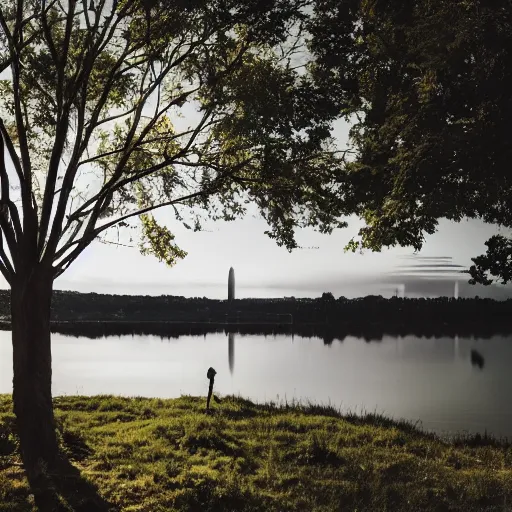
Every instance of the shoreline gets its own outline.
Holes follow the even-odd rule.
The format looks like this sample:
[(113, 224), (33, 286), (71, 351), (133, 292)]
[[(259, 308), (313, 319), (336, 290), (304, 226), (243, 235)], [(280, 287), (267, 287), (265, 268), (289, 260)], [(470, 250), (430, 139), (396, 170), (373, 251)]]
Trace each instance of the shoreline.
[[(320, 337), (327, 343), (350, 336), (361, 337), (368, 341), (380, 340), (385, 335), (396, 336), (439, 337), (472, 336), (488, 338), (494, 335), (512, 335), (512, 300), (498, 301), (492, 299), (466, 298), (455, 299), (444, 297), (424, 299), (370, 296), (353, 299), (342, 297), (335, 299), (330, 293), (314, 299), (287, 297), (280, 299), (235, 299), (231, 301), (202, 298), (188, 298), (168, 295), (156, 296), (116, 295), (55, 291), (52, 299), (51, 326), (52, 332), (93, 337), (128, 334), (151, 334), (168, 337), (190, 334), (199, 335), (214, 332), (237, 332), (241, 334), (291, 334), (308, 337)], [(0, 289), (0, 329), (10, 330), (10, 291)]]

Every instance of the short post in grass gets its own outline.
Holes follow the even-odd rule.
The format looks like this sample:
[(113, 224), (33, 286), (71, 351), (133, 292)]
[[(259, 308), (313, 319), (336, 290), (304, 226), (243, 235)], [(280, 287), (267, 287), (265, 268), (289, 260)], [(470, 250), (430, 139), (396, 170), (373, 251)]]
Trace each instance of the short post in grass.
[(212, 396), (214, 383), (214, 379), (217, 372), (211, 367), (210, 367), (207, 372), (207, 378), (208, 378), (210, 382), (209, 384), (209, 388), (207, 400), (206, 412), (208, 413), (210, 410), (209, 405), (210, 407), (210, 401)]

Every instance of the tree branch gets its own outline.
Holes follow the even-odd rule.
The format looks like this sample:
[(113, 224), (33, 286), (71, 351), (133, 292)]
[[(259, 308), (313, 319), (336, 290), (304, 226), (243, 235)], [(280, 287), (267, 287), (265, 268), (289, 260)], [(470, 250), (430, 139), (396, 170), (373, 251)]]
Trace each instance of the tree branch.
[[(57, 69), (59, 68), (59, 59), (48, 22), (47, 15), (50, 9), (46, 5), (46, 0), (42, 0), (42, 6), (41, 21), (42, 31), (52, 58)], [(60, 91), (57, 89), (57, 102), (59, 102)]]
[[(94, 121), (84, 133), (87, 85), (95, 60), (99, 54), (97, 50), (101, 44), (102, 37), (107, 33), (108, 21), (105, 19), (105, 27), (99, 37), (96, 45), (89, 50), (89, 54), (84, 56), (82, 60), (88, 64), (76, 78), (75, 90), (79, 89), (78, 85), (82, 86), (82, 103), (79, 109), (79, 123), (72, 156), (65, 174), (49, 239), (46, 245), (46, 237), (48, 232), (51, 214), (54, 203), (54, 193), (58, 172), (58, 164), (66, 140), (67, 129), (63, 137), (58, 125), (57, 131), (45, 189), (39, 234), (38, 250), (41, 258), (49, 247), (50, 253), (57, 245), (66, 206), (78, 168), (78, 161), (88, 144), (94, 128)], [(91, 119), (97, 119), (106, 103), (117, 72), (122, 63), (129, 53), (130, 41), (127, 41), (125, 49), (110, 73), (101, 95), (93, 111)], [(66, 117), (69, 121), (69, 110), (72, 101), (68, 101), (65, 106)], [(96, 30), (100, 15), (97, 15), (94, 30)], [(113, 36), (113, 31), (111, 31), (107, 43)]]
[[(25, 193), (32, 191), (32, 179), (30, 155), (28, 146), (27, 133), (23, 117), (22, 102), (20, 91), (20, 73), (19, 60), (15, 59), (14, 60), (11, 67), (13, 78), (13, 90), (16, 125), (18, 136), (25, 186)], [(26, 197), (24, 199), (24, 207), (30, 207), (30, 200), (27, 204)]]
[(20, 181), (24, 215), (24, 224), (34, 220), (33, 215), (33, 209), (31, 197), (32, 187), (31, 178), (32, 180), (30, 157), (28, 147), (27, 136), (23, 118), (22, 100), (20, 94), (20, 54), (23, 47), (29, 43), (23, 42), (23, 28), (28, 22), (27, 20), (23, 21), (22, 16), (22, 2), (19, 2), (17, 6), (15, 31), (13, 35), (9, 30), (3, 12), (0, 7), (0, 25), (3, 29), (9, 45), (10, 60), (13, 82), (13, 89), (15, 117), (21, 156), (21, 162), (14, 148), (11, 139), (2, 123), (0, 130), (5, 143), (11, 156)]
[(74, 246), (78, 246), (54, 267), (56, 272), (55, 277), (57, 277), (63, 273), (66, 269), (80, 254), (100, 233), (113, 226), (130, 218), (142, 215), (163, 207), (184, 202), (201, 196), (208, 195), (208, 193), (204, 191), (199, 191), (180, 198), (141, 209), (135, 212), (132, 212), (96, 228), (89, 235), (85, 234), (81, 239), (65, 246), (59, 251), (59, 255), (62, 255)]
[[(189, 130), (180, 134), (172, 138), (177, 138), (189, 133), (193, 133), (185, 147), (180, 150), (177, 154), (150, 168), (136, 172), (130, 177), (112, 184), (108, 183), (95, 195), (70, 214), (68, 222), (63, 232), (67, 230), (72, 222), (85, 215), (88, 215), (92, 210), (84, 211), (90, 206), (101, 199), (108, 191), (115, 192), (124, 186), (148, 176), (164, 168), (175, 164), (177, 159), (185, 156), (201, 131), (206, 127), (211, 125), (215, 121), (206, 122), (211, 115), (211, 111), (207, 111), (194, 130)], [(146, 143), (146, 141), (138, 141), (134, 146), (135, 148)]]
[(90, 0), (82, 0), (83, 12), (88, 32), (89, 33), (91, 33), (91, 25), (89, 17), (89, 8), (88, 1)]
[[(142, 114), (143, 109), (148, 99), (172, 69), (179, 65), (191, 55), (198, 45), (204, 42), (210, 36), (210, 31), (204, 30), (199, 39), (190, 44), (185, 52), (174, 60), (174, 57), (182, 46), (184, 39), (172, 50), (168, 65), (161, 70), (159, 75), (143, 93), (145, 74), (141, 81), (141, 96), (134, 114), (134, 120), (129, 132), (126, 137), (124, 148), (128, 150), (120, 159), (111, 177), (97, 196), (97, 200), (90, 217), (98, 218), (102, 210), (107, 209), (109, 201), (105, 202), (107, 197), (112, 198), (113, 194), (112, 188), (122, 174), (124, 167), (137, 144), (144, 138), (157, 121), (160, 116), (155, 116), (142, 131), (134, 145), (133, 142)], [(46, 249), (51, 253), (56, 250), (59, 238), (67, 227), (62, 227), (67, 201), (77, 167), (72, 170), (68, 169), (64, 178), (63, 189), (60, 196), (49, 240)], [(92, 118), (88, 130), (90, 135), (94, 129), (101, 110), (105, 102), (104, 100), (100, 107)], [(107, 96), (111, 86), (106, 85), (102, 96)], [(119, 64), (123, 59), (118, 59), (114, 70), (116, 74), (119, 68)], [(167, 109), (177, 102), (180, 98), (176, 98), (165, 108)], [(111, 28), (109, 37), (113, 36), (115, 26)], [(185, 99), (191, 92), (182, 95)], [(75, 220), (70, 215), (70, 221)], [(103, 43), (104, 48), (108, 40)], [(87, 207), (83, 205), (82, 211)], [(105, 21), (105, 26), (109, 25)], [(90, 222), (86, 230), (90, 227)]]
[[(167, 136), (157, 137), (150, 139), (145, 140), (138, 142), (132, 151), (137, 151), (143, 146), (159, 142), (170, 142), (195, 132), (195, 130), (191, 130), (193, 129), (182, 132), (171, 137)], [(93, 156), (79, 162), (79, 166), (85, 165), (107, 157), (122, 153), (126, 148), (124, 147), (120, 148)], [(94, 198), (90, 199), (90, 203), (86, 205), (81, 205), (86, 207), (97, 199), (98, 195)], [(209, 127), (209, 124), (205, 125)]]
[(22, 165), (11, 138), (5, 127), (3, 120), (0, 117), (0, 134), (3, 139), (4, 143), (7, 148), (8, 152), (18, 177), (19, 182), (22, 189), (22, 191), (25, 186), (25, 178), (24, 180)]
[[(116, 182), (131, 154), (131, 151), (121, 157), (112, 176), (97, 195), (91, 203), (97, 202), (92, 211), (91, 218), (86, 229), (88, 230), (91, 226), (91, 220), (93, 217), (98, 218), (102, 210), (109, 206), (105, 202), (105, 196), (112, 197), (113, 193), (109, 187)], [(134, 121), (126, 137), (125, 143), (123, 147), (124, 151), (131, 145), (140, 121), (145, 103), (151, 94), (164, 78), (168, 72), (169, 65), (166, 69), (160, 76), (146, 91), (138, 102)], [(58, 220), (56, 215), (56, 217), (50, 238), (52, 242), (52, 250), (56, 250), (59, 235), (63, 233), (62, 222), (64, 217), (67, 198), (65, 202), (62, 202), (63, 207), (60, 211), (59, 224), (57, 224)], [(153, 126), (157, 119), (153, 119), (152, 123), (148, 124), (143, 131), (138, 140)], [(58, 234), (56, 230), (59, 225), (61, 230)], [(59, 200), (59, 206), (63, 197), (62, 193)], [(70, 216), (70, 221), (76, 220)], [(143, 75), (142, 82), (146, 79)], [(83, 204), (82, 209), (87, 208)], [(90, 128), (91, 132), (94, 127)]]
[[(32, 34), (28, 39), (24, 40), (19, 49), (20, 52), (27, 47), (32, 43), (42, 34), (42, 30), (36, 30)], [(2, 10), (0, 5), (0, 25), (4, 31), (6, 37), (12, 41), (12, 36), (9, 30)], [(13, 54), (10, 54), (6, 60), (0, 63), (0, 74), (12, 65), (13, 58)], [(34, 19), (36, 19), (38, 15), (34, 14), (22, 22), (22, 29), (26, 25), (30, 23)], [(52, 0), (51, 5), (55, 4), (57, 0)]]
[(39, 231), (38, 244), (38, 248), (40, 255), (43, 249), (50, 220), (51, 214), (53, 208), (55, 187), (57, 180), (60, 161), (63, 150), (66, 142), (69, 125), (69, 112), (67, 108), (66, 114), (60, 117), (56, 130), (55, 138), (49, 163), (48, 170), (43, 198), (41, 217)]
[(111, 227), (117, 224), (133, 217), (142, 215), (164, 207), (185, 202), (198, 197), (211, 195), (211, 192), (207, 192), (203, 190), (172, 200), (147, 207), (134, 212), (132, 212), (112, 221), (100, 226), (94, 230), (94, 237), (98, 236), (102, 232)]
[[(103, 231), (132, 217), (139, 216), (162, 207), (173, 205), (202, 196), (208, 196), (214, 194), (217, 187), (213, 187), (210, 191), (203, 190), (175, 199), (132, 212), (96, 228), (94, 228), (95, 221), (90, 220), (83, 236), (80, 240), (69, 243), (63, 246), (55, 255), (54, 262), (74, 246), (78, 246), (73, 252), (74, 256), (72, 260), (76, 259), (82, 250)], [(233, 175), (253, 159), (249, 158), (229, 168), (229, 172), (219, 177), (219, 182), (229, 177), (236, 178), (236, 181), (258, 182), (255, 180), (240, 178)], [(137, 178), (126, 179), (124, 184), (141, 179), (139, 175)], [(177, 164), (187, 165), (179, 162)], [(165, 164), (159, 164), (161, 167)], [(218, 170), (218, 167), (213, 166)]]
[(0, 271), (8, 283), (8, 284), (12, 284), (12, 278), (14, 277), (15, 273), (11, 263), (4, 249), (3, 244), (3, 234), (0, 230)]
[[(22, 235), (22, 231), (20, 221), (18, 210), (10, 198), (10, 184), (5, 159), (5, 142), (4, 144), (3, 134), (0, 138), (0, 172), (1, 198), (0, 202), (2, 206), (0, 210), (0, 225), (5, 235), (11, 255), (16, 255), (16, 238), (20, 239)], [(12, 229), (9, 220), (11, 218), (14, 229)]]

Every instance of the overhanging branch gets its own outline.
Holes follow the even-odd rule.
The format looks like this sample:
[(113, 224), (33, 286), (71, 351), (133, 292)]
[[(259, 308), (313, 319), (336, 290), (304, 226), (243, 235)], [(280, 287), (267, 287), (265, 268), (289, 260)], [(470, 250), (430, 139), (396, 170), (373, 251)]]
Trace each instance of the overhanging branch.
[[(138, 210), (127, 214), (85, 233), (81, 239), (68, 244), (60, 249), (58, 253), (59, 258), (75, 246), (77, 247), (60, 261), (55, 268), (55, 277), (57, 277), (65, 271), (69, 266), (80, 254), (99, 234), (113, 226), (134, 217), (142, 215), (164, 207), (181, 203), (203, 196), (209, 195), (207, 191), (203, 190), (172, 200)], [(56, 254), (54, 262), (58, 259)]]
[[(211, 185), (209, 190), (203, 189), (179, 198), (146, 207), (122, 216), (96, 228), (95, 223), (90, 220), (84, 234), (80, 240), (73, 241), (65, 245), (56, 253), (54, 263), (76, 245), (76, 248), (58, 264), (62, 271), (58, 275), (64, 271), (78, 256), (88, 244), (92, 242), (100, 233), (131, 218), (139, 216), (166, 206), (174, 205), (200, 197), (207, 197), (213, 195), (218, 188), (218, 184), (228, 178), (232, 179), (239, 182), (257, 182), (257, 180), (246, 179), (237, 177), (235, 173), (241, 169), (251, 161), (252, 157), (233, 166), (223, 169), (223, 174), (218, 176), (217, 181)], [(138, 174), (137, 178), (132, 178), (132, 181), (136, 181), (142, 178)], [(219, 171), (219, 167), (214, 168)], [(128, 178), (124, 183), (128, 183)], [(151, 172), (155, 172), (154, 168)]]

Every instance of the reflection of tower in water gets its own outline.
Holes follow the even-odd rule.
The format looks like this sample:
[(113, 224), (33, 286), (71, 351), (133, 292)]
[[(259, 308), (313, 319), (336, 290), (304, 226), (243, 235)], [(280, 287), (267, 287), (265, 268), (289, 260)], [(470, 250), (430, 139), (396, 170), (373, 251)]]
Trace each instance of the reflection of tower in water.
[(235, 334), (233, 333), (228, 333), (228, 353), (229, 365), (230, 373), (233, 374), (234, 370), (234, 361), (235, 353), (234, 355), (235, 345)]
[[(234, 370), (234, 360), (235, 338), (235, 333), (228, 333), (228, 353), (229, 367), (231, 375), (233, 374)], [(235, 278), (234, 269), (231, 267), (229, 271), (228, 280), (228, 301), (232, 306), (232, 302), (235, 298)]]

